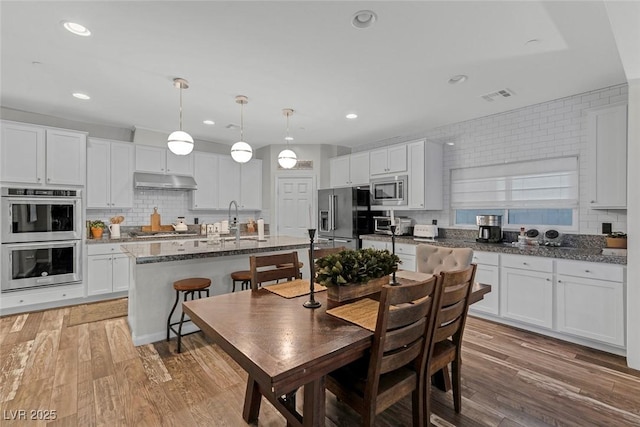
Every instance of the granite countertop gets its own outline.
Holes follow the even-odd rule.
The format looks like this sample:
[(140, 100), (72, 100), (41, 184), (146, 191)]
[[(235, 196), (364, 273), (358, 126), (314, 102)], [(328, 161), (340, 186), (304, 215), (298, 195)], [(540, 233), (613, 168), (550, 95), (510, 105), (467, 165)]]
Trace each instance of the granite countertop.
[[(477, 251), (546, 257), (571, 260), (595, 262), (624, 265), (627, 265), (627, 256), (602, 255), (602, 248), (553, 247), (532, 245), (522, 248), (505, 243), (498, 244), (486, 243), (479, 243), (471, 240), (455, 239), (446, 239), (448, 238), (437, 239), (433, 242), (425, 242), (415, 241), (413, 236), (396, 236), (396, 243), (412, 244), (416, 245), (422, 243), (438, 246), (455, 247), (468, 247)], [(361, 235), (360, 238), (364, 240), (391, 242), (391, 236), (375, 234)]]
[[(110, 238), (108, 234), (104, 233), (102, 239), (95, 239), (91, 238), (84, 241), (88, 244), (106, 244), (129, 243), (134, 242), (138, 243), (173, 240), (196, 239), (201, 238), (206, 240), (206, 236), (195, 234), (174, 235), (170, 236), (160, 237), (135, 238), (130, 236), (129, 233), (122, 233), (120, 238)], [(225, 235), (225, 237), (229, 237), (232, 235)]]
[(124, 253), (136, 259), (136, 264), (144, 264), (202, 258), (249, 254), (276, 250), (301, 249), (309, 246), (309, 240), (304, 238), (285, 236), (265, 236), (265, 240), (259, 242), (255, 236), (244, 236), (237, 245), (235, 240), (221, 240), (218, 244), (203, 237), (194, 238), (194, 236), (181, 236), (183, 239), (153, 240), (130, 239), (121, 246)]

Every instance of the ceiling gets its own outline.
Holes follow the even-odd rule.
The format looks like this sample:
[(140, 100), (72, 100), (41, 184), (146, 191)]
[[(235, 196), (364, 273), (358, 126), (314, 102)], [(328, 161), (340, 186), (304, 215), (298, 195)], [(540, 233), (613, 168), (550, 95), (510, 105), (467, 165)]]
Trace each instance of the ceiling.
[[(240, 106), (235, 103), (235, 95), (245, 95), (250, 99), (244, 110), (245, 140), (255, 147), (284, 143), (285, 127), (284, 107), (296, 110), (289, 123), (294, 144), (334, 144), (353, 147), (401, 135), (412, 135), (432, 128), (625, 82), (625, 76), (604, 4), (599, 1), (580, 2), (342, 1), (179, 1), (40, 2), (1, 1), (1, 103), (3, 107), (123, 128), (141, 127), (168, 133), (178, 128), (179, 90), (172, 86), (173, 77), (187, 78), (191, 87), (183, 92), (184, 129), (196, 139), (231, 144), (239, 139), (239, 129), (226, 126), (240, 124)], [(354, 13), (367, 8), (379, 16), (371, 28), (357, 29), (350, 24)], [(80, 37), (67, 32), (60, 23), (65, 20), (80, 23), (91, 29), (91, 37)], [(507, 88), (516, 95), (488, 102), (481, 96)], [(468, 75), (468, 81), (455, 85), (447, 83), (450, 77), (460, 74)], [(90, 94), (90, 101), (74, 99), (71, 92)], [(347, 121), (344, 114), (356, 112), (359, 118)], [(206, 118), (216, 121), (212, 127), (202, 123)]]

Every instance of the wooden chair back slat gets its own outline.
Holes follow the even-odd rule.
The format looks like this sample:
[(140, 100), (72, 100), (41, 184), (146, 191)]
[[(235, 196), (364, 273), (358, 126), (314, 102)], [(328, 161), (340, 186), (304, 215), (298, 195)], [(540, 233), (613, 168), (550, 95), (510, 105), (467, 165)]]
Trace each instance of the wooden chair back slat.
[[(290, 280), (294, 280), (298, 278), (300, 273), (297, 252), (294, 251), (290, 253), (261, 256), (250, 256), (250, 262), (251, 284), (252, 291), (256, 291), (259, 285), (263, 283), (283, 279)], [(287, 264), (291, 266), (277, 268), (277, 265)]]
[(384, 351), (385, 353), (394, 349), (400, 348), (409, 344), (423, 337), (427, 319), (424, 316), (422, 319), (410, 325), (387, 333), (384, 345)]
[(432, 302), (427, 299), (420, 301), (421, 302), (404, 304), (402, 306), (392, 305), (389, 314), (387, 324), (387, 330), (393, 330), (404, 326), (410, 323), (416, 322), (425, 317), (430, 311)]
[(443, 307), (440, 312), (438, 316), (438, 320), (442, 326), (453, 321), (460, 317), (463, 313), (465, 309), (465, 300), (463, 299), (454, 304), (447, 307)]
[(452, 336), (459, 331), (461, 324), (461, 319), (459, 318), (453, 322), (443, 326), (438, 327), (435, 332), (434, 339), (435, 342), (440, 342), (445, 340)]
[[(314, 253), (313, 256), (314, 260), (317, 259), (340, 252), (347, 249), (346, 247), (342, 246), (342, 247), (314, 249)], [(309, 251), (309, 259), (311, 263), (311, 258), (310, 249)]]
[(396, 352), (386, 353), (382, 358), (380, 366), (380, 374), (385, 374), (400, 368), (411, 363), (420, 355), (424, 346), (424, 340), (422, 337), (416, 341)]

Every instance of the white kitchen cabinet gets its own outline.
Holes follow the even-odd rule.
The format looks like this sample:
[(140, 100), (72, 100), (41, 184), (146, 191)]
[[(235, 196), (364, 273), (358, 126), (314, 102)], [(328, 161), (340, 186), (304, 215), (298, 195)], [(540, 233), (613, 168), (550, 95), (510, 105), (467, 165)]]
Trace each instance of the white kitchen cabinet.
[(407, 144), (399, 144), (384, 148), (370, 151), (370, 176), (399, 173), (407, 171)]
[(350, 187), (369, 184), (369, 152), (367, 151), (337, 157), (330, 159), (330, 184), (331, 188), (344, 187)]
[(236, 162), (229, 156), (221, 156), (219, 159), (219, 178), (217, 183), (219, 191), (219, 204), (221, 209), (227, 209), (231, 201), (234, 200), (239, 203), (240, 201), (240, 164)]
[(87, 149), (87, 187), (86, 198), (87, 208), (133, 208), (133, 194), (134, 150), (134, 144), (90, 138)]
[(129, 287), (130, 275), (130, 262), (129, 257), (121, 252), (119, 244), (92, 244), (87, 246), (87, 290), (89, 296), (127, 291)]
[(197, 184), (197, 189), (192, 191), (192, 210), (213, 209), (219, 209), (219, 158), (222, 157), (215, 154), (202, 152), (196, 152), (194, 156), (194, 178)]
[(539, 327), (553, 329), (553, 260), (549, 258), (543, 258), (530, 256), (508, 255), (501, 255), (502, 261), (500, 284), (500, 305), (502, 317)]
[(408, 209), (433, 210), (443, 210), (443, 146), (440, 144), (423, 140), (408, 143), (407, 148), (409, 161), (408, 176)]
[(166, 148), (152, 146), (136, 145), (135, 150), (136, 171), (141, 172), (146, 172), (168, 174), (193, 176), (194, 170), (194, 152), (184, 156), (176, 155)]
[(6, 310), (12, 312), (21, 312), (26, 308), (32, 306), (38, 306), (38, 308), (46, 308), (63, 305), (72, 305), (71, 301), (81, 302), (84, 295), (84, 287), (82, 283), (77, 284), (37, 288), (27, 289), (23, 291), (18, 291), (2, 294), (2, 298), (0, 298), (0, 310), (4, 316)]
[(620, 104), (591, 110), (587, 114), (588, 132), (588, 162), (589, 204), (592, 209), (626, 209), (627, 177), (627, 104)]
[(258, 159), (254, 159), (246, 163), (245, 163), (240, 166), (240, 209), (247, 210), (262, 210), (262, 160)]
[(497, 316), (500, 314), (499, 306), (500, 300), (500, 287), (499, 264), (499, 253), (474, 251), (472, 262), (477, 264), (475, 282), (491, 285), (491, 292), (485, 295), (483, 299), (471, 305), (469, 309), (471, 313), (485, 313)]
[[(399, 267), (401, 270), (416, 271), (416, 256), (415, 258), (416, 245), (403, 243), (396, 243), (395, 248), (395, 253), (400, 259), (401, 263)], [(392, 243), (388, 242), (369, 240), (362, 240), (362, 248), (369, 248), (379, 250), (387, 250), (392, 253)]]
[(12, 122), (2, 122), (2, 130), (0, 144), (0, 180), (6, 182), (51, 185), (84, 185), (85, 181), (86, 149), (86, 133), (70, 131)]
[(558, 331), (623, 347), (625, 342), (624, 284), (624, 277), (623, 267), (614, 265), (605, 265), (588, 262), (557, 260), (557, 302), (556, 311)]

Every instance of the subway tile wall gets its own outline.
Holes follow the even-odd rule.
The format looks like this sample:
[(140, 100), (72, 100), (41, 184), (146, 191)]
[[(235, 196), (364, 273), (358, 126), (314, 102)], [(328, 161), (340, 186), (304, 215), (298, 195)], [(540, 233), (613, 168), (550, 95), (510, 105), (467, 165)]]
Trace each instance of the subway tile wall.
[[(129, 226), (150, 225), (150, 216), (153, 212), (154, 207), (158, 208), (163, 226), (176, 222), (177, 216), (184, 216), (187, 224), (193, 224), (195, 216), (199, 219), (199, 223), (211, 223), (229, 218), (227, 209), (216, 211), (193, 211), (189, 209), (191, 203), (189, 191), (151, 190), (134, 190), (134, 209), (113, 209), (109, 210), (87, 209), (86, 220), (101, 219), (107, 223), (110, 217), (121, 215), (125, 217), (124, 225)], [(239, 215), (239, 220), (244, 223), (251, 219), (259, 219), (261, 211), (241, 211)]]
[(445, 211), (407, 211), (398, 213), (414, 218), (417, 222), (430, 224), (433, 219), (438, 220), (438, 225), (449, 226), (454, 222), (452, 212), (448, 209), (450, 194), (450, 169), (574, 155), (579, 157), (580, 179), (579, 234), (601, 234), (601, 222), (611, 222), (614, 230), (627, 231), (627, 210), (596, 210), (589, 207), (587, 163), (587, 131), (586, 110), (590, 108), (628, 101), (628, 86), (623, 84), (533, 105), (502, 113), (436, 128), (424, 133), (381, 141), (371, 145), (357, 147), (354, 151), (360, 151), (423, 138), (443, 143), (454, 142), (454, 146), (445, 145), (444, 166), (444, 177)]

